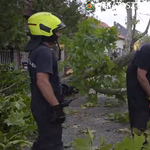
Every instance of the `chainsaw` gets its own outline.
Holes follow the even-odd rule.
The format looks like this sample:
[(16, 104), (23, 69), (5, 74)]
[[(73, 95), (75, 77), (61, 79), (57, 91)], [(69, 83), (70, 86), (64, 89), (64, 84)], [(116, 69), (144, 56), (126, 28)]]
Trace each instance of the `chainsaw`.
[(78, 98), (73, 98), (75, 99), (66, 100), (60, 104), (62, 107), (68, 107), (71, 102), (76, 100)]

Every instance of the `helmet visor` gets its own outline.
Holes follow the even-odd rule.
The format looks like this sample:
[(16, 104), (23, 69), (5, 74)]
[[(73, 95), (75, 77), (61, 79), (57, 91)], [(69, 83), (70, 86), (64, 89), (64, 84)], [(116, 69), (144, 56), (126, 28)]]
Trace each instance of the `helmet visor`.
[(66, 26), (61, 20), (61, 23), (57, 26), (59, 27), (55, 29), (57, 30), (60, 30), (66, 28)]

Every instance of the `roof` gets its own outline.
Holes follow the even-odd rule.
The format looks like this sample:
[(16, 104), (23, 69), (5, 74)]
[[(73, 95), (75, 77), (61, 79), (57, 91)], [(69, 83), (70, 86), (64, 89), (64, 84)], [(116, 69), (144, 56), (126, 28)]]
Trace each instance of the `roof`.
[(104, 22), (100, 21), (99, 25), (97, 26), (100, 28), (105, 27), (109, 28), (111, 27)]
[[(127, 35), (127, 29), (123, 26), (120, 24), (116, 22), (114, 22), (114, 27), (115, 25), (117, 29), (121, 35), (125, 38)], [(135, 33), (139, 33), (139, 31), (135, 30)]]
[[(111, 27), (104, 22), (100, 21), (99, 25), (97, 26), (100, 28), (104, 27), (109, 28)], [(124, 41), (125, 37), (121, 34), (119, 34), (118, 37), (119, 39), (123, 39)]]
[(118, 38), (123, 39), (125, 39), (125, 37), (120, 34), (119, 36), (118, 34)]

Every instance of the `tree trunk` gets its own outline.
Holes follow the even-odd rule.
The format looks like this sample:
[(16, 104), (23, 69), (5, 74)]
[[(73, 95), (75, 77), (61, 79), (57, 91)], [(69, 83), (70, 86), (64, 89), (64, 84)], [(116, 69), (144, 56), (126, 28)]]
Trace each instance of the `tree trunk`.
[(113, 62), (121, 67), (124, 67), (128, 65), (132, 59), (135, 53), (135, 51), (133, 51), (124, 56), (118, 58), (114, 60), (113, 61)]
[(119, 95), (123, 96), (127, 94), (127, 92), (126, 88), (120, 89), (107, 89), (95, 88), (94, 90), (98, 93), (100, 93), (108, 95)]
[(127, 53), (131, 52), (131, 51), (130, 47), (131, 49), (130, 45), (131, 47), (132, 37), (132, 4), (130, 1), (130, 5), (131, 7), (130, 8), (126, 8), (127, 16), (127, 35), (125, 41), (125, 52)]

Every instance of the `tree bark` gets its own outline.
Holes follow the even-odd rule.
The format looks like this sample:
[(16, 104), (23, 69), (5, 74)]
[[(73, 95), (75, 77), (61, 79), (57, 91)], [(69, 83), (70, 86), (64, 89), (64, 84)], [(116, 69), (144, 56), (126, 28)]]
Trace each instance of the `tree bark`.
[(134, 21), (132, 33), (132, 39), (133, 39), (135, 34), (136, 26), (137, 22), (136, 24), (137, 20), (137, 8), (135, 8), (134, 13), (134, 19), (133, 17)]
[(134, 21), (135, 22), (133, 26), (132, 35), (132, 40), (130, 48), (131, 48), (130, 51), (131, 51), (135, 50), (133, 49), (134, 43), (140, 39), (147, 34), (149, 29), (150, 23), (150, 18), (147, 25), (147, 26), (145, 30), (142, 34), (138, 35), (135, 34), (138, 34), (134, 31), (136, 31), (137, 17), (137, 7), (135, 7)]
[(134, 51), (134, 44), (136, 41), (134, 39), (136, 30), (137, 18), (137, 7), (135, 7), (134, 12), (133, 22), (134, 24), (133, 23), (132, 36), (130, 48), (130, 51)]
[(124, 67), (128, 65), (132, 59), (135, 53), (135, 51), (133, 51), (124, 56), (118, 58), (114, 60), (113, 61), (113, 62), (121, 67)]
[(122, 95), (123, 96), (127, 94), (126, 88), (122, 89), (104, 89), (98, 88), (94, 88), (94, 90), (98, 93), (100, 93), (110, 95)]
[(134, 41), (134, 43), (141, 38), (147, 34), (149, 29), (150, 23), (150, 18), (147, 25), (147, 26), (144, 32), (138, 36), (133, 39)]
[(127, 35), (125, 41), (125, 52), (127, 53), (131, 52), (131, 48), (130, 45), (131, 47), (132, 37), (132, 4), (130, 1), (130, 8), (126, 8), (127, 16)]

